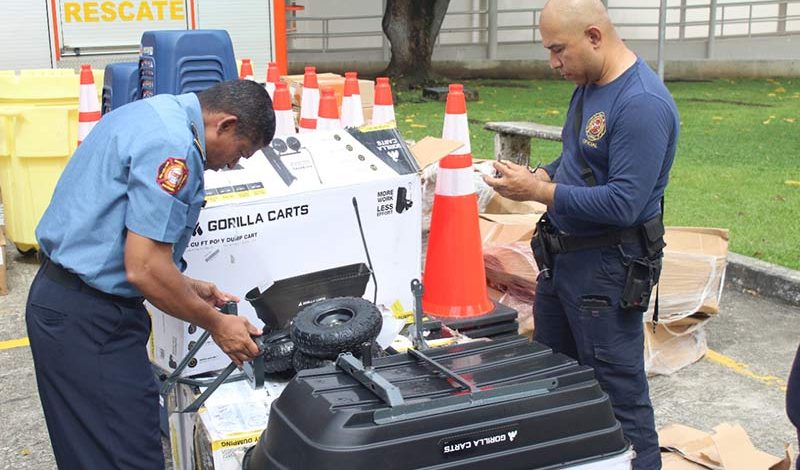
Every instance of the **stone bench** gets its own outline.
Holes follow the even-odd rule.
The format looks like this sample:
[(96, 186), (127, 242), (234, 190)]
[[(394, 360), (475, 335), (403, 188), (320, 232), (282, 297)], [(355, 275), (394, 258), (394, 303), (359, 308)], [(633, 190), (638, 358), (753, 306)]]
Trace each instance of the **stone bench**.
[(555, 141), (561, 141), (561, 127), (545, 125), (533, 122), (487, 122), (483, 128), (496, 133), (494, 150), (496, 159), (509, 160), (522, 165), (528, 165), (531, 152), (531, 139), (534, 138)]

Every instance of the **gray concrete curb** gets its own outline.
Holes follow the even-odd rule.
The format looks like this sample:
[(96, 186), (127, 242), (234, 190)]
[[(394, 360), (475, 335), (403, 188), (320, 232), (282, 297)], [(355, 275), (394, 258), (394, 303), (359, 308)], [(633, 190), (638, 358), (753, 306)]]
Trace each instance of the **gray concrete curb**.
[(800, 272), (772, 264), (753, 258), (730, 252), (727, 259), (726, 282), (743, 290), (753, 291), (762, 296), (782, 301), (795, 306), (800, 306)]

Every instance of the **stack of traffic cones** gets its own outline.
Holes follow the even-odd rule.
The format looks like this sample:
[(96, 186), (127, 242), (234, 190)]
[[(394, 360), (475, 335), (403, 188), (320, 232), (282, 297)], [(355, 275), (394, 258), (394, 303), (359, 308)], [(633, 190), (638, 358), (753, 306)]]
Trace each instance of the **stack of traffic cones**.
[(267, 72), (266, 78), (265, 87), (270, 97), (274, 102), (274, 94), (276, 85), (280, 80), (280, 76), (278, 67), (275, 62), (269, 62)]
[(78, 145), (80, 145), (101, 118), (101, 111), (91, 66), (87, 64), (80, 65), (80, 84), (78, 124)]
[(463, 146), (439, 162), (432, 213), (424, 276), (423, 310), (427, 313), (445, 319), (462, 319), (485, 315), (495, 308), (488, 296), (479, 225), (477, 200), (472, 175), (472, 160), (465, 99), (462, 85), (451, 84), (447, 98), (443, 134), (443, 138), (462, 142)]
[(358, 127), (364, 124), (364, 118), (359, 86), (356, 72), (345, 72), (345, 77), (341, 116), (342, 125), (345, 127)]
[(381, 124), (395, 122), (395, 116), (391, 88), (388, 77), (377, 77), (374, 94), (374, 102), (372, 120), (372, 124)]
[(239, 77), (240, 80), (254, 80), (254, 74), (251, 61), (249, 58), (242, 59)]
[(341, 129), (342, 127), (339, 117), (336, 100), (333, 88), (326, 88), (321, 89), (321, 96), (319, 106), (319, 115), (316, 130), (330, 130)]
[(316, 67), (312, 66), (305, 67), (303, 86), (301, 97), (301, 107), (299, 125), (300, 133), (310, 132), (315, 130), (317, 126), (317, 122), (319, 107), (320, 96), (318, 86), (316, 71)]
[(276, 88), (274, 93), (273, 104), (276, 122), (275, 136), (293, 135), (297, 133), (295, 126), (294, 117), (288, 86), (286, 82), (280, 81), (276, 83)]

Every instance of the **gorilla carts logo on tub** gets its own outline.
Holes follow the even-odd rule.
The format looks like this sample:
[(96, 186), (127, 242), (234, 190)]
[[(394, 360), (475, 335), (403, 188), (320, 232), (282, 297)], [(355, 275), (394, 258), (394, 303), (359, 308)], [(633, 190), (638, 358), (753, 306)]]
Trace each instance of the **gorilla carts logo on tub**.
[(587, 140), (591, 142), (596, 142), (604, 136), (606, 131), (606, 120), (604, 112), (598, 112), (593, 114), (587, 123), (585, 130)]
[(156, 181), (160, 187), (170, 194), (175, 195), (185, 185), (189, 172), (185, 159), (169, 157), (159, 167)]
[(439, 443), (442, 454), (445, 458), (458, 456), (463, 457), (470, 455), (496, 452), (514, 447), (518, 445), (517, 439), (519, 435), (519, 431), (517, 423), (507, 426), (492, 428), (456, 436), (449, 437), (445, 439), (440, 440)]

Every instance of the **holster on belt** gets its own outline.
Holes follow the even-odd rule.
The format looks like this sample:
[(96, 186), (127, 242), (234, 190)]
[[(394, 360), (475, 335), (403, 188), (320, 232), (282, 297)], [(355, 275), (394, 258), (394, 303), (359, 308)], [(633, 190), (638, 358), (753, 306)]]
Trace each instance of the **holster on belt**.
[(533, 236), (531, 240), (531, 246), (535, 261), (540, 273), (546, 279), (550, 279), (551, 275), (551, 270), (553, 263), (553, 259), (551, 247), (551, 236), (554, 230), (550, 224), (546, 214), (543, 214), (539, 221), (537, 222)]

